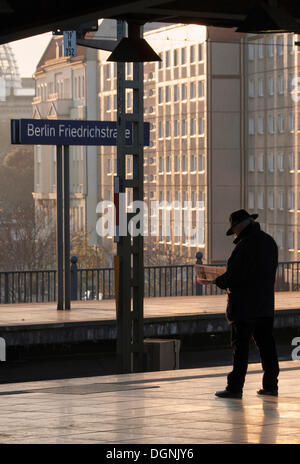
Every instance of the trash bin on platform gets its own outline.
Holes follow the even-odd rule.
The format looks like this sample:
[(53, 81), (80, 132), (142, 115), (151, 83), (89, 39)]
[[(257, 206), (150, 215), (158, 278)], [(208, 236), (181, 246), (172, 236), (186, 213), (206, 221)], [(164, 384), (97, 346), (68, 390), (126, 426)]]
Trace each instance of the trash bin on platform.
[(179, 369), (179, 360), (180, 344), (180, 340), (174, 339), (145, 339), (144, 342), (144, 371), (153, 371), (172, 370)]

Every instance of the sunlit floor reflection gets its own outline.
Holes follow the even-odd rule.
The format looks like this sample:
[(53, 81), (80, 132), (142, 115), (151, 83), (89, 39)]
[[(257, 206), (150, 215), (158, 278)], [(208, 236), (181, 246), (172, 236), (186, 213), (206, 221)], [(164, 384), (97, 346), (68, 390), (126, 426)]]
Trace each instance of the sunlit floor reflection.
[(226, 367), (208, 368), (109, 376), (15, 384), (0, 384), (0, 443), (128, 443), (169, 444), (188, 443), (277, 444), (300, 443), (300, 395), (297, 388), (300, 378), (300, 363), (289, 361), (281, 363), (278, 398), (270, 397), (260, 397), (256, 394), (261, 382), (260, 365), (250, 365), (242, 400), (215, 398), (215, 391), (224, 387), (227, 371)]

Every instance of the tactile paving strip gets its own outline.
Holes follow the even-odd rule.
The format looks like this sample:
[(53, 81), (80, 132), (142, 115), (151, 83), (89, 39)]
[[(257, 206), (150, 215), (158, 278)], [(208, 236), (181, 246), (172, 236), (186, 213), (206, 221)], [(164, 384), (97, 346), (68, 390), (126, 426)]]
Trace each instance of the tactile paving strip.
[(159, 388), (159, 386), (140, 386), (134, 385), (114, 384), (96, 383), (94, 384), (90, 384), (74, 386), (55, 387), (31, 390), (30, 393), (43, 393), (66, 394), (82, 395), (86, 394), (101, 393), (117, 391), (122, 391), (142, 389)]
[(102, 393), (118, 391), (122, 391), (144, 389), (148, 389), (159, 388), (159, 386), (144, 386), (121, 384), (96, 383), (92, 384), (88, 384), (75, 386), (71, 386), (55, 387), (27, 390), (12, 391), (0, 392), (0, 395), (29, 394), (27, 393), (46, 393), (76, 395), (83, 395), (97, 393)]

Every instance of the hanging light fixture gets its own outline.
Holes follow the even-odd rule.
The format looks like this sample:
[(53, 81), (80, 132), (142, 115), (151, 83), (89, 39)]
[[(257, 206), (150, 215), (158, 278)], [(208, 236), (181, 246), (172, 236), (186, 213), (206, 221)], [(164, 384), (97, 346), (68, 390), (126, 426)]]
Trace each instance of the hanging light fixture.
[(146, 40), (140, 37), (140, 24), (129, 21), (128, 24), (128, 37), (126, 37), (121, 40), (106, 61), (119, 62), (140, 62), (161, 61), (161, 59), (151, 47)]

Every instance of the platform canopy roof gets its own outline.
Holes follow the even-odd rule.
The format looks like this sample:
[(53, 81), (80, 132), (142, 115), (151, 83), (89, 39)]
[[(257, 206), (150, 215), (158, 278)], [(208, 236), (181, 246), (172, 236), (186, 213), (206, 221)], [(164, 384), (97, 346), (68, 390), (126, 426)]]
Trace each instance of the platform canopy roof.
[[(152, 22), (189, 23), (222, 27), (239, 27), (244, 21), (253, 7), (257, 4), (257, 0), (198, 0), (198, 3), (193, 0), (140, 0), (136, 1), (124, 0), (87, 0), (79, 2), (72, 0), (51, 0), (47, 2), (32, 0), (18, 1), (20, 0), (0, 0), (0, 17), (1, 21), (0, 34), (0, 43), (4, 43), (57, 29), (67, 30), (75, 24), (80, 24), (93, 20), (103, 18), (132, 20), (146, 22)], [(300, 1), (290, 0), (264, 0), (269, 5), (274, 6), (281, 5), (294, 20), (300, 24)]]

